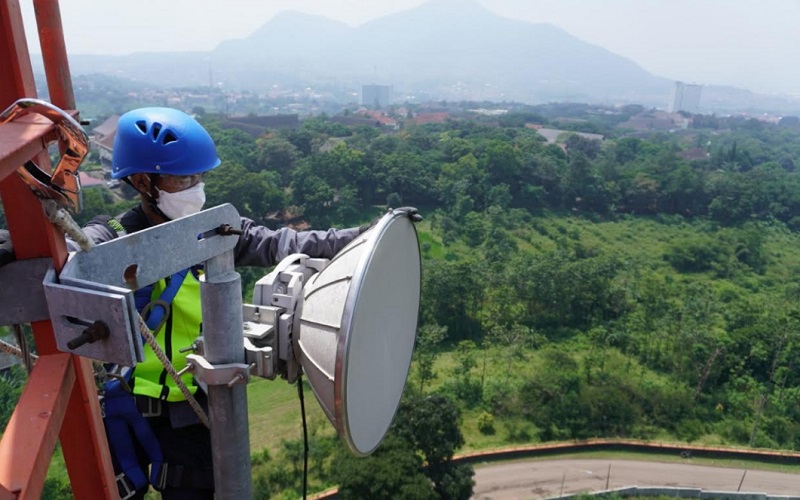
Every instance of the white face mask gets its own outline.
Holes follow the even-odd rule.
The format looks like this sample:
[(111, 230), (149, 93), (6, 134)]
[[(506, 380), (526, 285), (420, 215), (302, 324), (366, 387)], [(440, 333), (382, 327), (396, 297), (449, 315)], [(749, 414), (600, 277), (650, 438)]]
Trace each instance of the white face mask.
[(182, 191), (172, 193), (157, 189), (158, 193), (157, 207), (168, 217), (173, 220), (193, 214), (198, 213), (202, 208), (206, 200), (204, 189), (204, 183), (201, 182), (190, 188)]

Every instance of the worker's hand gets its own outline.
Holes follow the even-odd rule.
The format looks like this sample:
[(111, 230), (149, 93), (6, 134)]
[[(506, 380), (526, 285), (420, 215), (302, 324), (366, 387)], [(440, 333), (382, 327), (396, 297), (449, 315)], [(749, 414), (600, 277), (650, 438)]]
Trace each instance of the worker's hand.
[(413, 222), (419, 222), (423, 220), (423, 218), (418, 212), (417, 208), (413, 207), (401, 207), (394, 210), (404, 212), (405, 212), (406, 216)]
[(14, 260), (14, 254), (9, 231), (0, 229), (0, 267)]
[[(389, 208), (389, 212), (397, 211), (398, 212), (402, 212), (414, 223), (422, 221), (423, 217), (419, 214), (417, 208), (407, 206), (394, 209)], [(384, 215), (381, 215), (373, 219), (370, 223), (359, 226), (359, 235), (371, 229), (382, 219)]]

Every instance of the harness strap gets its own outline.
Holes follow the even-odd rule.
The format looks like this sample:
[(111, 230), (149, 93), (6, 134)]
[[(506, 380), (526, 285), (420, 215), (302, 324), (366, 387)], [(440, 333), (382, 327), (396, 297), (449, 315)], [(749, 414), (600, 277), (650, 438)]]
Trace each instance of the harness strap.
[(148, 422), (138, 410), (134, 397), (122, 388), (120, 381), (115, 379), (106, 383), (106, 391), (104, 400), (105, 420), (111, 450), (118, 462), (122, 472), (133, 484), (137, 490), (146, 486), (148, 481), (139, 463), (134, 445), (133, 438), (142, 446), (151, 464), (150, 482), (155, 483), (163, 463), (163, 454), (157, 439)]
[[(151, 331), (155, 332), (168, 311), (167, 309), (174, 299), (191, 268), (187, 268), (174, 274), (168, 278), (168, 284), (159, 297), (157, 301), (153, 301), (148, 316), (145, 321), (148, 327)], [(135, 293), (135, 298), (137, 310), (142, 310), (151, 304), (150, 297), (152, 293), (153, 285), (139, 289)], [(140, 306), (143, 301), (144, 305)]]
[[(151, 464), (149, 483), (161, 490), (167, 487), (187, 487), (207, 489), (213, 489), (213, 470), (209, 467), (189, 467), (165, 463), (160, 445), (149, 423), (137, 407), (137, 401), (133, 394), (125, 390), (119, 380), (111, 380), (105, 384), (105, 396), (104, 400), (105, 420), (111, 450), (122, 471), (117, 477), (117, 487), (122, 498), (130, 498), (139, 490), (147, 486), (148, 480), (139, 462), (133, 438), (135, 437), (145, 452)], [(149, 306), (149, 315), (146, 320), (147, 327), (154, 332), (167, 314), (170, 306), (178, 292), (191, 268), (187, 268), (167, 278), (167, 285), (156, 301), (151, 301), (154, 284), (135, 290), (134, 295), (137, 310), (141, 312)], [(143, 228), (129, 227), (138, 213), (130, 212), (131, 216), (120, 217), (121, 223), (114, 218), (98, 221), (121, 236)], [(134, 371), (128, 372), (128, 379)]]
[(167, 487), (174, 488), (190, 488), (197, 489), (214, 490), (214, 475), (212, 467), (207, 467), (189, 466), (164, 463), (159, 474), (159, 482), (155, 484), (157, 489), (162, 490)]

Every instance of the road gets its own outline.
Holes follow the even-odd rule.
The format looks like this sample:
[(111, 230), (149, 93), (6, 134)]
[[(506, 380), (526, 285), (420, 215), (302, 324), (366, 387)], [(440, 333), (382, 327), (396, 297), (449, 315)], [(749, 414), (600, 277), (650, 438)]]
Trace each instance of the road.
[(740, 492), (768, 493), (778, 495), (800, 495), (800, 474), (752, 470), (736, 469), (673, 463), (644, 462), (621, 460), (583, 459), (544, 460), (538, 460), (493, 464), (475, 464), (475, 476), (476, 484), (472, 498), (476, 500), (524, 500), (558, 496), (562, 491), (562, 480), (564, 494), (571, 493), (599, 491), (633, 485), (644, 486), (694, 487), (712, 491), (737, 491), (744, 475)]

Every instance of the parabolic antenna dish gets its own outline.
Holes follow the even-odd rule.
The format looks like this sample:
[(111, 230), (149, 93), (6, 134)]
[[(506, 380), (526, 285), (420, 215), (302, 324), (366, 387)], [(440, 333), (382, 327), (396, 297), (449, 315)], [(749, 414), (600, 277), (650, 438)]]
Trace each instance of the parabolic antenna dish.
[(321, 406), (351, 451), (357, 455), (368, 455), (377, 448), (391, 424), (399, 404), (408, 374), (415, 342), (419, 309), (421, 277), (421, 262), (416, 229), (404, 212), (395, 211), (386, 214), (373, 228), (358, 237), (337, 254), (323, 270), (311, 277), (303, 290), (304, 300), (300, 311), (298, 352), (303, 369)]

